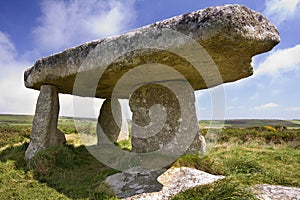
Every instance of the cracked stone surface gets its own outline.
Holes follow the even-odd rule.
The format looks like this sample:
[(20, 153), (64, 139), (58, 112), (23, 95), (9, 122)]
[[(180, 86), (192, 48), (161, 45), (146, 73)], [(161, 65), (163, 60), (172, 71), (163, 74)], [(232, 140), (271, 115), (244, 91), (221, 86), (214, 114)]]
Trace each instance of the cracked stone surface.
[[(161, 175), (157, 179), (160, 185), (160, 190), (155, 192), (151, 191), (144, 190), (142, 194), (137, 194), (141, 191), (139, 189), (143, 183), (136, 182), (132, 179), (130, 179), (130, 183), (137, 189), (136, 195), (132, 195), (132, 193), (122, 200), (154, 200), (152, 199), (167, 200), (172, 196), (182, 191), (184, 191), (190, 188), (202, 185), (209, 184), (220, 179), (226, 178), (223, 176), (218, 176), (214, 175), (198, 170), (186, 167), (182, 167), (180, 168), (171, 168)], [(108, 177), (108, 181), (109, 185), (113, 184), (112, 188), (116, 194), (120, 194), (120, 190), (126, 193), (124, 189), (124, 185), (128, 184), (128, 182), (123, 182), (126, 173), (123, 172), (116, 175), (117, 176), (111, 175), (113, 176)], [(122, 179), (119, 178), (122, 177)]]
[(42, 85), (36, 106), (35, 117), (34, 115), (33, 124), (32, 131), (30, 135), (30, 143), (25, 153), (25, 158), (28, 160), (32, 158), (37, 152), (48, 147), (55, 145), (63, 145), (66, 141), (64, 133), (57, 128), (58, 115), (59, 111), (59, 106), (58, 93), (56, 87), (52, 85)]
[[(157, 22), (118, 36), (92, 41), (50, 56), (37, 60), (33, 67), (24, 72), (25, 87), (39, 90), (42, 85), (48, 84), (55, 85), (60, 93), (73, 94), (81, 96), (88, 96), (104, 98), (110, 98), (114, 87), (123, 75), (135, 67), (149, 63), (160, 63), (174, 69), (184, 76), (195, 90), (207, 88), (227, 82), (232, 82), (252, 75), (253, 71), (251, 64), (252, 56), (271, 50), (280, 40), (276, 27), (261, 14), (241, 5), (226, 5), (222, 6), (211, 7)], [(187, 50), (193, 45), (182, 42), (171, 34), (164, 38), (158, 38), (162, 33), (161, 29), (169, 29), (185, 35), (202, 46), (204, 51), (199, 52), (197, 61), (201, 68), (201, 76), (188, 61), (174, 51), (180, 49), (182, 54), (188, 55), (193, 52)], [(149, 72), (142, 71), (139, 75), (127, 82), (122, 83), (123, 88), (120, 93), (116, 94), (119, 98), (129, 98), (130, 91), (137, 85), (141, 84), (145, 77), (149, 76)], [(166, 77), (166, 71), (153, 71), (152, 75), (157, 83), (176, 79), (178, 77)], [(159, 40), (164, 40), (168, 51), (157, 48), (153, 48)], [(78, 74), (82, 75), (79, 89), (74, 92), (73, 87)], [(217, 78), (212, 66), (217, 66), (222, 79)], [(115, 60), (112, 56), (123, 54)], [(204, 77), (208, 79), (208, 83), (204, 81)], [(97, 82), (89, 82), (95, 78)], [(135, 49), (128, 52), (128, 48)], [(103, 75), (99, 81), (99, 74)], [(96, 88), (91, 87), (96, 84)]]
[(256, 185), (252, 187), (252, 191), (257, 194), (256, 195), (259, 200), (300, 200), (300, 188), (292, 187), (288, 187), (276, 185), (263, 184), (261, 185)]
[[(118, 100), (119, 99), (106, 99), (103, 103), (101, 107), (97, 125), (97, 136), (98, 144), (107, 143), (108, 143), (107, 138), (110, 142), (114, 143), (117, 142), (118, 138), (120, 134), (122, 123), (122, 115), (121, 106)], [(107, 139), (105, 137), (106, 135)]]
[(122, 198), (129, 197), (134, 195), (143, 193), (148, 192), (152, 192), (161, 190), (162, 186), (157, 180), (158, 176), (160, 176), (165, 170), (166, 169), (151, 170), (147, 170), (143, 169), (140, 167), (135, 167), (124, 171), (124, 172), (109, 176), (105, 181), (112, 189), (116, 194), (118, 197)]
[(140, 87), (134, 91), (129, 100), (129, 105), (132, 112), (132, 152), (145, 153), (157, 151), (167, 155), (171, 155), (178, 157), (186, 152), (200, 154), (205, 152), (205, 139), (200, 135), (197, 121), (195, 105), (195, 95), (192, 89), (187, 82), (171, 82), (163, 85), (157, 84), (147, 84)]

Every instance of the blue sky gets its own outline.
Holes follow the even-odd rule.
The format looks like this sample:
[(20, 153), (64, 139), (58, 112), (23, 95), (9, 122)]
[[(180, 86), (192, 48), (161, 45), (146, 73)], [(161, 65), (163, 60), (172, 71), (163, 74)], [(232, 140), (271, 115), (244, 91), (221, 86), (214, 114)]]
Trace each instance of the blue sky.
[[(225, 118), (261, 118), (284, 119), (300, 119), (300, 11), (300, 0), (253, 0), (249, 1), (235, 0), (148, 0), (77, 0), (69, 1), (57, 0), (28, 0), (24, 1), (16, 0), (0, 1), (0, 113), (21, 114), (34, 114), (35, 104), (39, 92), (24, 88), (23, 79), (23, 72), (32, 65), (39, 58), (88, 41), (126, 32), (132, 29), (164, 19), (181, 14), (211, 6), (233, 3), (243, 4), (250, 8), (262, 13), (276, 25), (281, 35), (281, 43), (270, 52), (255, 56), (252, 62), (255, 72), (252, 77), (224, 85), (226, 97)], [(212, 110), (211, 98), (209, 90), (196, 91), (198, 109), (203, 119), (210, 118)], [(72, 97), (68, 95), (60, 95), (61, 115), (73, 116)]]

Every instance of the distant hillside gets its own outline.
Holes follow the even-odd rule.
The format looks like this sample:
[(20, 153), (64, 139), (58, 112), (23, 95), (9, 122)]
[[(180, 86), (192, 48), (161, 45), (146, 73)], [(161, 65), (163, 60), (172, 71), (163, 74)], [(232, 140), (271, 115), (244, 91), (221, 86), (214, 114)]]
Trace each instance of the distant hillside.
[[(267, 119), (229, 119), (231, 120), (226, 120), (224, 121), (224, 125), (225, 127), (240, 128), (246, 128), (262, 126), (285, 126), (289, 128), (300, 128), (300, 120), (285, 120)], [(200, 126), (204, 127), (207, 126), (217, 126), (222, 124), (222, 121), (218, 120), (211, 121), (207, 120), (200, 120), (199, 122)]]
[[(287, 120), (265, 119), (231, 119), (229, 120), (225, 120), (224, 122), (224, 126), (226, 127), (241, 128), (245, 128), (261, 126), (285, 126), (289, 128), (299, 128), (300, 130), (300, 120)], [(18, 115), (0, 114), (0, 125), (3, 124), (20, 124), (25, 125), (25, 124), (29, 125), (32, 124), (33, 116), (29, 115)], [(208, 127), (206, 126), (217, 127), (223, 124), (221, 120), (212, 120), (214, 121), (206, 120), (200, 120), (199, 122), (199, 126), (202, 127)], [(59, 117), (59, 124), (67, 125), (69, 126), (73, 124), (74, 124), (74, 118), (72, 117), (66, 117), (63, 116)], [(77, 120), (92, 121), (96, 121), (96, 119), (82, 118), (77, 118)], [(131, 123), (131, 120), (128, 120), (129, 123)]]
[(298, 124), (292, 121), (286, 120), (260, 119), (242, 119), (240, 120), (225, 120), (225, 124), (228, 125), (230, 125), (232, 127), (241, 128), (245, 128), (257, 126), (285, 126), (290, 128), (294, 127), (295, 128), (300, 127), (300, 119)]

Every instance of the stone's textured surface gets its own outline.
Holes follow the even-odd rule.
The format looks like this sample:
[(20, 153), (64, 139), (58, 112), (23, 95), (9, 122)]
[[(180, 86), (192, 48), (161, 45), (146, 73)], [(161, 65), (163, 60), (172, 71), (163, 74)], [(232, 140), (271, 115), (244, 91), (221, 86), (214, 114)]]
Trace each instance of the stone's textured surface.
[[(93, 91), (88, 94), (78, 92), (77, 95), (86, 96), (84, 95), (106, 98), (110, 98), (113, 89), (118, 80), (127, 72), (134, 67), (147, 63), (159, 63), (164, 64), (173, 68), (182, 74), (191, 84), (194, 89), (197, 90), (232, 81), (247, 77), (252, 74), (251, 57), (257, 54), (271, 50), (279, 41), (279, 34), (275, 27), (264, 17), (261, 14), (240, 5), (226, 5), (224, 6), (212, 7), (161, 21), (154, 24), (143, 27), (123, 35), (94, 41), (82, 45), (48, 57), (38, 60), (33, 67), (27, 70), (24, 75), (26, 88), (27, 87), (39, 90), (41, 85), (48, 84), (56, 85), (60, 93), (65, 93), (72, 94), (74, 82), (75, 78), (79, 71), (83, 73), (91, 71), (82, 84), (86, 83), (83, 92), (95, 83), (87, 83), (93, 74), (99, 79), (97, 70), (105, 70), (99, 82), (97, 81), (97, 92)], [(142, 38), (150, 38), (159, 42), (159, 31), (162, 28), (169, 28), (189, 36), (202, 46), (217, 65), (223, 80), (216, 79), (215, 71), (211, 70), (213, 64), (200, 52), (198, 63), (202, 66), (201, 70), (209, 81), (207, 84), (199, 74), (187, 60), (177, 54), (155, 48), (154, 44)], [(128, 46), (141, 48), (131, 52), (127, 52), (122, 56), (118, 58), (111, 63), (109, 59), (114, 55), (123, 54)], [(179, 40), (171, 35), (167, 38), (169, 45), (168, 49), (172, 49), (172, 44), (179, 45)], [(123, 84), (129, 89), (140, 83), (133, 83), (129, 82)], [(165, 81), (163, 70), (158, 77), (158, 81)], [(181, 44), (177, 49), (188, 49), (188, 44)], [(123, 98), (128, 98), (128, 94), (118, 94)], [(141, 77), (147, 76), (147, 72), (140, 74)], [(183, 52), (187, 55), (194, 52)]]
[[(121, 129), (122, 123), (122, 115), (121, 106), (118, 100), (116, 99), (107, 99), (103, 102), (98, 119), (97, 130), (98, 140), (98, 144), (105, 143), (110, 142), (106, 140), (108, 139), (113, 143), (117, 142)], [(107, 139), (104, 136), (104, 134), (107, 138)]]
[(256, 185), (252, 187), (253, 192), (257, 194), (257, 198), (261, 200), (300, 200), (300, 188), (292, 187), (288, 187), (276, 185), (263, 184), (261, 185)]
[(26, 159), (31, 159), (37, 152), (50, 146), (57, 145), (63, 145), (66, 141), (64, 133), (57, 129), (57, 124), (59, 109), (59, 103), (57, 90), (55, 86), (49, 85), (43, 85), (40, 90), (40, 94), (37, 101), (35, 115), (34, 117), (32, 131), (30, 137), (30, 143), (26, 151), (25, 156)]
[(140, 153), (152, 152), (158, 150), (173, 140), (175, 135), (178, 130), (180, 122), (181, 112), (179, 103), (174, 93), (167, 88), (163, 86), (155, 84), (149, 84), (141, 87), (134, 91), (130, 98), (129, 103), (130, 108), (132, 112), (132, 151)]
[(162, 189), (162, 185), (157, 181), (158, 176), (162, 174), (165, 170), (166, 169), (152, 170), (145, 170), (139, 167), (135, 167), (121, 173), (115, 174), (108, 177), (105, 181), (112, 189), (116, 194), (119, 198), (129, 197), (134, 195), (143, 193), (148, 192), (153, 192), (158, 191)]
[[(195, 107), (195, 96), (192, 88), (187, 87), (188, 83), (175, 82), (171, 82), (165, 85), (151, 84), (143, 85), (134, 91), (129, 100), (129, 105), (132, 112), (132, 152), (144, 153), (153, 152), (158, 150), (168, 155), (181, 155), (188, 149), (189, 153), (193, 153), (204, 152), (205, 145), (205, 141), (201, 142), (198, 138), (199, 129), (197, 122)], [(193, 138), (196, 138), (193, 145)]]
[[(155, 192), (148, 192), (146, 191), (142, 194), (132, 195), (122, 200), (155, 200), (153, 199), (165, 200), (170, 199), (170, 197), (182, 191), (198, 186), (212, 183), (220, 179), (224, 178), (224, 176), (218, 176), (209, 174), (198, 170), (185, 167), (180, 168), (172, 168), (168, 170), (157, 179), (159, 183), (163, 185), (162, 190)], [(108, 177), (109, 181), (109, 184), (114, 184), (116, 185), (111, 187), (118, 195), (120, 192), (120, 188), (124, 188), (123, 184), (127, 184), (119, 181), (122, 174), (118, 174), (117, 176), (112, 176)], [(138, 184), (135, 185), (136, 188), (143, 187)], [(124, 174), (123, 179), (125, 178)]]

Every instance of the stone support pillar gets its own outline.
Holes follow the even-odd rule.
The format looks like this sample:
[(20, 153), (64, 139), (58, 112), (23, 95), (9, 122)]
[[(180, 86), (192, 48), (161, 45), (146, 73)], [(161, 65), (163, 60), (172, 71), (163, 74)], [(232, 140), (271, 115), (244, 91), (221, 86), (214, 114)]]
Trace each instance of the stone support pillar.
[(64, 134), (59, 130), (57, 128), (58, 117), (59, 111), (59, 102), (57, 88), (52, 85), (42, 85), (40, 89), (40, 93), (37, 101), (35, 115), (33, 121), (32, 131), (30, 137), (30, 143), (25, 153), (25, 158), (28, 160), (32, 158), (35, 154), (41, 150), (51, 146), (64, 144), (66, 141)]
[[(174, 153), (174, 155), (178, 155), (178, 149), (186, 149), (186, 153), (193, 153), (200, 154), (205, 152), (205, 138), (200, 134), (196, 116), (194, 91), (189, 89), (183, 84), (174, 82), (169, 85), (173, 87), (172, 91), (167, 87), (157, 84), (152, 84), (144, 85), (135, 90), (131, 96), (129, 102), (130, 108), (133, 114), (132, 119), (132, 152), (145, 153), (161, 150), (164, 152), (164, 147), (170, 152)], [(181, 109), (184, 103), (186, 109)], [(186, 122), (182, 125), (183, 119)], [(194, 140), (190, 138), (194, 136)], [(179, 135), (177, 138), (176, 134)], [(177, 90), (178, 96), (176, 93)]]
[(122, 125), (122, 113), (121, 106), (118, 100), (119, 99), (107, 99), (103, 102), (98, 119), (97, 127), (98, 145), (108, 143), (110, 142), (115, 143), (118, 141), (118, 137), (119, 137)]

